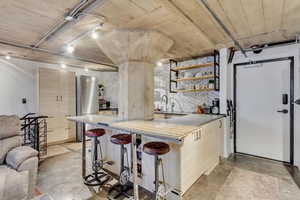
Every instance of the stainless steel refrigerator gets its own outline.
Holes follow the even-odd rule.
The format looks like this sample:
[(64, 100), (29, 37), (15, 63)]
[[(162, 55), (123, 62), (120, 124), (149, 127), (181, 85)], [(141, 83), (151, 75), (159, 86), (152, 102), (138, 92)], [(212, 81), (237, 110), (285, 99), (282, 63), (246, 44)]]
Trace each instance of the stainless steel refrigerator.
[[(89, 76), (81, 75), (76, 77), (77, 86), (76, 89), (77, 100), (76, 105), (76, 115), (78, 115), (97, 114), (99, 110), (98, 93), (98, 85), (97, 78), (92, 76)], [(82, 141), (82, 136), (83, 132), (82, 125), (81, 123), (77, 123), (76, 132), (76, 140), (78, 141)]]

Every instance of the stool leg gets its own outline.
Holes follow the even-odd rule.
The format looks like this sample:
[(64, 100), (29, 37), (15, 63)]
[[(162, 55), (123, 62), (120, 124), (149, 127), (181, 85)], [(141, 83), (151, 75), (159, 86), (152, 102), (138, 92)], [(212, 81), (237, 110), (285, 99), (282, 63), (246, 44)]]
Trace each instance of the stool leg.
[[(104, 184), (110, 179), (108, 175), (105, 173), (101, 171), (103, 166), (102, 159), (101, 144), (97, 137), (93, 137), (91, 138), (92, 142), (91, 160), (92, 168), (92, 174), (90, 174), (84, 177), (84, 184), (90, 186), (99, 186)], [(100, 155), (100, 159), (99, 157)]]
[(100, 161), (103, 162), (103, 157), (101, 145), (101, 141), (99, 139), (97, 142), (99, 146), (99, 147)]
[[(124, 145), (121, 145), (120, 148), (120, 178), (119, 183), (115, 184), (117, 185), (112, 186), (108, 192), (109, 194), (113, 192), (114, 191), (116, 191), (118, 193), (112, 198), (117, 199), (121, 196), (124, 196), (131, 199), (132, 195), (128, 193), (132, 188), (132, 187), (128, 182), (124, 183), (121, 183), (121, 179), (122, 173), (124, 170), (128, 170), (125, 168), (129, 167), (128, 168), (130, 167), (128, 166), (125, 167), (125, 152), (128, 160), (128, 153), (127, 150)], [(127, 165), (129, 165), (128, 161), (127, 159)]]
[(91, 158), (91, 164), (93, 170), (94, 168), (94, 159), (95, 145), (95, 138), (93, 138), (95, 137), (91, 138), (91, 150), (90, 154)]
[(124, 160), (125, 150), (124, 145), (121, 145), (120, 160), (121, 163), (120, 164), (121, 168), (120, 166), (120, 176), (122, 172), (123, 172), (124, 168)]
[(159, 160), (157, 155), (155, 155), (154, 160), (155, 164), (154, 162), (155, 168), (155, 197), (158, 191), (159, 183)]
[(97, 165), (98, 169), (98, 171), (102, 169), (103, 167), (103, 157), (102, 152), (101, 143), (99, 139), (100, 138), (96, 138), (96, 143), (95, 141), (96, 147), (95, 152), (96, 150), (95, 161), (95, 165)]

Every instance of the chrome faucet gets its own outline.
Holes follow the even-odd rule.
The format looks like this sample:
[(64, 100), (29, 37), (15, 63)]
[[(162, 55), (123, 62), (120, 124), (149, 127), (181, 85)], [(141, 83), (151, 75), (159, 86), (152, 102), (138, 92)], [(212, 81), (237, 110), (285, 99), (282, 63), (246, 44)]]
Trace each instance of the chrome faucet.
[(173, 98), (175, 97), (170, 97), (169, 100), (171, 104), (171, 111), (172, 113), (175, 112), (175, 105), (177, 105), (177, 107), (179, 110), (179, 112), (183, 112), (183, 110), (182, 106), (178, 100), (179, 99)]
[(165, 112), (169, 111), (168, 110), (168, 99), (167, 95), (163, 95), (161, 98), (161, 102), (165, 102)]

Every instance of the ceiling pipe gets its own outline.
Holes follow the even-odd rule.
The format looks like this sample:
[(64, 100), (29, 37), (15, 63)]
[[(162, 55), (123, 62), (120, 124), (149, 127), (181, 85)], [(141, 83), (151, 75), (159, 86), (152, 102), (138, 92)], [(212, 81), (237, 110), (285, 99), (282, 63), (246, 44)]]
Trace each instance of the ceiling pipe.
[(53, 35), (61, 28), (63, 27), (69, 22), (75, 19), (74, 17), (78, 12), (81, 7), (89, 1), (87, 0), (81, 0), (72, 10), (67, 13), (64, 14), (64, 19), (56, 24), (55, 23), (54, 27), (49, 30), (37, 43), (32, 46), (36, 48), (38, 47), (45, 41), (47, 40)]
[[(43, 60), (28, 58), (26, 58), (26, 60), (35, 62), (39, 62), (43, 63), (52, 64), (60, 65), (63, 63), (57, 62), (52, 62)], [(88, 68), (89, 71), (104, 72), (118, 72), (118, 70), (102, 69), (100, 69)], [(82, 69), (86, 69), (81, 66), (72, 64), (65, 64), (69, 67), (74, 68), (81, 69), (84, 70)], [(24, 57), (18, 56), (10, 56), (13, 58), (20, 59), (24, 59)], [(0, 55), (0, 57), (2, 56), (6, 56), (4, 55)], [(1, 58), (0, 60), (1, 62)]]
[(84, 62), (95, 64), (102, 65), (116, 69), (118, 69), (118, 67), (114, 65), (107, 63), (100, 62), (88, 59), (86, 59), (79, 57), (68, 55), (63, 54), (46, 49), (40, 48), (36, 48), (29, 45), (18, 44), (18, 43), (1, 40), (0, 39), (0, 44), (6, 45), (19, 48), (26, 49), (34, 51), (41, 52), (56, 56), (60, 56), (66, 58), (73, 59)]
[(247, 52), (252, 52), (258, 50), (262, 50), (276, 47), (280, 47), (288, 45), (297, 44), (300, 42), (296, 39), (294, 40), (290, 40), (278, 42), (265, 44), (259, 45), (262, 47), (254, 48), (250, 48), (252, 47), (244, 49)]
[(65, 16), (68, 17), (66, 16), (72, 17), (76, 16), (76, 15), (79, 11), (88, 1), (89, 0), (82, 0), (78, 3), (80, 4), (78, 4), (69, 12), (70, 13)]
[(243, 48), (239, 42), (235, 39), (233, 35), (221, 20), (212, 9), (211, 9), (206, 1), (207, 0), (196, 0), (198, 3), (204, 5), (204, 6), (209, 12), (216, 21), (221, 27), (224, 31), (231, 39), (238, 48), (242, 53), (245, 57), (245, 58), (249, 58), (248, 57), (245, 50)]
[(65, 24), (66, 26), (67, 21), (65, 20), (58, 22), (55, 26), (42, 37), (36, 44), (32, 45), (32, 47), (37, 48), (46, 40), (48, 40), (49, 37), (56, 32), (59, 28), (64, 26)]
[[(96, 7), (97, 7), (103, 4), (103, 3), (108, 0), (95, 0), (91, 3), (87, 5), (86, 4), (90, 1), (88, 0), (82, 0), (79, 4), (74, 7), (71, 11), (65, 14), (65, 18), (60, 22), (58, 23), (40, 39), (36, 44), (35, 44), (31, 46), (36, 48), (38, 47), (43, 43), (48, 40), (52, 37), (58, 33), (63, 31), (67, 28), (71, 26), (78, 21), (87, 16), (87, 12), (88, 13)], [(81, 14), (81, 13), (85, 13), (86, 14)]]

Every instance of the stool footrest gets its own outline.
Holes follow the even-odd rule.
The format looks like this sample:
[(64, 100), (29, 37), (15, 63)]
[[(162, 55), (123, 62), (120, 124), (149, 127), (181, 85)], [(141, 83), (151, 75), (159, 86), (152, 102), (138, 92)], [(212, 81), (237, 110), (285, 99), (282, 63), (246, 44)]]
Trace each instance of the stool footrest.
[(103, 172), (93, 172), (92, 174), (88, 175), (84, 178), (84, 184), (88, 186), (99, 186), (103, 185), (110, 180), (110, 176), (107, 174)]
[[(108, 193), (109, 199), (116, 199), (122, 196), (125, 197), (129, 198), (133, 196), (133, 188), (132, 184), (130, 184), (122, 185), (118, 183), (116, 184), (109, 189)], [(113, 193), (114, 194), (116, 195), (112, 197), (111, 197)], [(115, 191), (117, 192), (112, 192)]]

